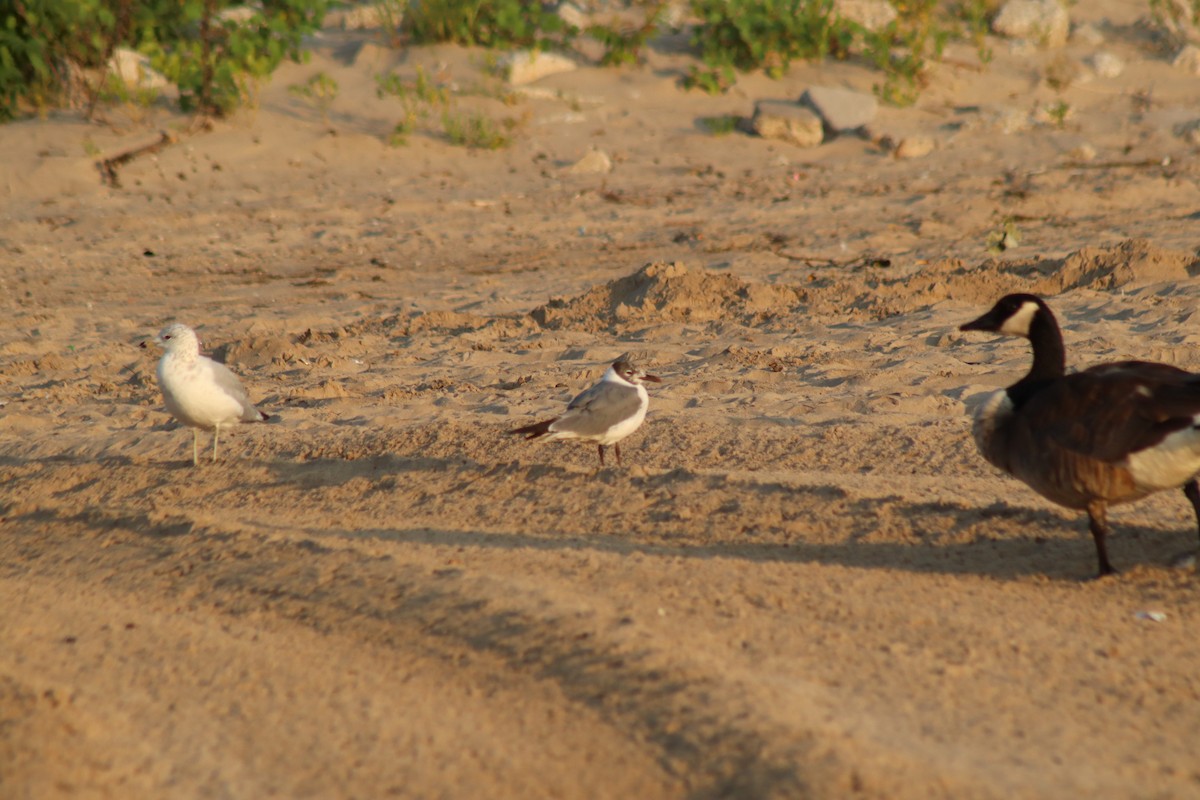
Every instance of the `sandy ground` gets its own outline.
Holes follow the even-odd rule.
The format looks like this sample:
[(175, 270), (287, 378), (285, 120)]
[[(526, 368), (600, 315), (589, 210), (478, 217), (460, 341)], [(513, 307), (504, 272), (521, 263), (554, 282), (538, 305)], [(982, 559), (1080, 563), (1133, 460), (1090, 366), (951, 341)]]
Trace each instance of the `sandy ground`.
[[(1195, 115), (1200, 81), (1174, 70), (1139, 37), (1135, 3), (1076, 4), (1074, 17), (1097, 22), (1128, 67), (1119, 79), (1081, 78), (1060, 94), (1041, 79), (1056, 59), (1084, 60), (1096, 46), (1025, 52), (998, 41), (989, 67), (941, 66), (916, 109), (886, 112), (885, 124), (935, 137), (936, 152), (906, 161), (857, 136), (805, 150), (740, 134), (710, 136), (698, 119), (751, 112), (757, 98), (795, 98), (812, 82), (868, 90), (877, 76), (853, 63), (798, 67), (782, 82), (752, 76), (716, 99), (677, 88), (685, 57), (661, 50), (642, 69), (586, 69), (545, 79), (514, 106), (480, 95), (456, 103), (521, 121), (510, 149), (473, 153), (419, 131), (403, 148), (384, 143), (400, 107), (375, 96), (374, 74), (391, 66), (411, 77), (418, 65), (459, 86), (487, 80), (480, 52), (358, 50), (364, 36), (328, 32), (310, 64), (283, 68), (252, 110), (122, 166), (119, 187), (102, 186), (94, 163), (181, 123), (164, 112), (113, 112), (104, 126), (66, 114), (0, 127), (0, 403), (0, 795), (6, 798), (589, 797), (1200, 798), (1200, 598), (1195, 574), (1165, 564), (1198, 542), (1188, 503), (1175, 491), (1112, 512), (1115, 577), (1098, 581), (1086, 523), (985, 465), (969, 439), (969, 410), (981, 394), (1016, 380), (1029, 363), (1024, 343), (956, 332), (1009, 289), (1045, 293), (1063, 321), (1072, 365), (1137, 356), (1200, 370), (1197, 161), (1172, 126)], [(277, 420), (225, 436), (222, 462), (190, 465), (191, 434), (168, 419), (153, 377), (157, 352), (136, 347), (168, 320), (190, 323)], [(591, 445), (525, 442), (504, 432), (554, 412), (626, 351), (661, 376), (646, 424), (624, 443), (625, 466), (598, 469)], [(321, 70), (340, 83), (328, 120), (286, 88)], [(611, 174), (582, 176), (567, 169), (594, 147), (614, 158)], [(1007, 217), (1017, 220), (1021, 247), (993, 256), (986, 243)], [(1028, 121), (1061, 97), (1072, 109), (1065, 127)]]

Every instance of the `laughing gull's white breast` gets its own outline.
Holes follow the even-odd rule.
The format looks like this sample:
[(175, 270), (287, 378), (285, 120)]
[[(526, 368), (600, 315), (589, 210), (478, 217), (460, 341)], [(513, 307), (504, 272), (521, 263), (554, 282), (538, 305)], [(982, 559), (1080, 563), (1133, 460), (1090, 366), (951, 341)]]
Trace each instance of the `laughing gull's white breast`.
[(213, 461), (217, 460), (220, 427), (245, 422), (264, 422), (270, 417), (255, 408), (238, 378), (227, 367), (200, 354), (199, 341), (194, 331), (186, 325), (175, 323), (162, 328), (155, 340), (165, 351), (157, 366), (157, 378), (168, 412), (180, 422), (193, 428), (193, 463), (198, 464), (199, 429), (214, 431)]
[(574, 398), (561, 416), (510, 431), (513, 434), (522, 434), (528, 439), (543, 437), (547, 440), (566, 439), (580, 439), (597, 442), (600, 465), (604, 466), (604, 448), (613, 445), (618, 465), (622, 462), (618, 442), (634, 432), (644, 422), (649, 400), (643, 381), (661, 382), (661, 378), (646, 373), (625, 357), (614, 362), (605, 373), (600, 381)]

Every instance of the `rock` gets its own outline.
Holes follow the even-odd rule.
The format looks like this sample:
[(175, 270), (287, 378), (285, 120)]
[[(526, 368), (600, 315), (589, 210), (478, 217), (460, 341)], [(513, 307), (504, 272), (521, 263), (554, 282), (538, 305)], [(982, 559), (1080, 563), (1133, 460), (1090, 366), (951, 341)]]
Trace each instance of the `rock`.
[(572, 59), (558, 54), (525, 50), (512, 53), (503, 63), (511, 85), (521, 85), (533, 82), (554, 74), (575, 70), (578, 66)]
[(1091, 144), (1084, 142), (1069, 151), (1067, 155), (1071, 160), (1079, 162), (1089, 162), (1095, 159), (1098, 153), (1096, 149)]
[(1200, 47), (1190, 44), (1184, 46), (1176, 55), (1172, 61), (1172, 66), (1193, 75), (1200, 75)]
[(1068, 11), (1056, 0), (1008, 0), (1000, 10), (992, 22), (992, 29), (994, 33), (1011, 38), (1032, 40), (1049, 47), (1059, 47), (1066, 43), (1070, 29), (1070, 21)]
[(1105, 78), (1116, 78), (1124, 72), (1125, 63), (1119, 56), (1107, 51), (1101, 51), (1092, 55), (1087, 61), (1098, 77)]
[(898, 159), (909, 159), (922, 157), (932, 152), (936, 145), (932, 137), (921, 135), (903, 137), (893, 152), (893, 156)]
[(601, 150), (592, 150), (574, 164), (566, 168), (566, 172), (570, 174), (606, 174), (612, 171), (613, 166), (611, 158)]
[(873, 95), (840, 88), (822, 87), (809, 87), (801, 97), (800, 103), (813, 109), (820, 116), (829, 132), (840, 133), (857, 131), (872, 121), (877, 114), (878, 104)]
[(787, 101), (764, 100), (757, 103), (752, 121), (752, 126), (756, 134), (764, 138), (786, 141), (802, 147), (812, 147), (821, 144), (824, 138), (824, 130), (821, 118), (808, 109)]
[(898, 16), (896, 9), (886, 0), (835, 0), (833, 6), (834, 13), (841, 18), (857, 23), (867, 30), (874, 32), (882, 29), (895, 20)]
[(129, 49), (119, 48), (114, 51), (108, 63), (108, 68), (110, 72), (118, 77), (128, 88), (163, 89), (169, 85), (169, 81), (161, 74), (151, 69), (148, 57)]

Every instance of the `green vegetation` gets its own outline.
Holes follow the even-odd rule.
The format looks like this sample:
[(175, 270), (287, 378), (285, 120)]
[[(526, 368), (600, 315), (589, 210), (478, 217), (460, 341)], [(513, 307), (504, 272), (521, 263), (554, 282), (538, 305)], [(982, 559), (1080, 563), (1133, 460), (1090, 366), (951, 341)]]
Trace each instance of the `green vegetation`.
[(601, 43), (606, 48), (601, 60), (603, 66), (616, 66), (641, 63), (643, 50), (658, 31), (660, 20), (666, 8), (666, 2), (653, 2), (645, 10), (645, 15), (642, 24), (633, 28), (624, 28), (618, 21), (608, 25), (591, 25), (586, 30), (587, 35)]
[(414, 43), (448, 42), (489, 47), (518, 47), (548, 49), (567, 45), (577, 32), (555, 13), (538, 2), (525, 2), (521, 0), (424, 0), (409, 5), (403, 18), (402, 29)]
[(999, 0), (958, 0), (954, 8), (954, 13), (965, 26), (964, 36), (972, 42), (976, 47), (980, 61), (985, 64), (989, 63), (993, 56), (993, 52), (986, 42), (990, 18), (998, 11)]
[(1178, 47), (1189, 42), (1189, 32), (1194, 32), (1200, 29), (1200, 0), (1148, 0), (1151, 21), (1156, 28), (1163, 33), (1170, 47)]
[(10, 119), (23, 112), (39, 110), (83, 95), (90, 115), (110, 85), (105, 67), (115, 50), (126, 46), (150, 57), (150, 66), (178, 87), (181, 108), (203, 114), (224, 115), (251, 97), (254, 82), (270, 74), (284, 58), (302, 59), (301, 38), (319, 26), (327, 0), (265, 0), (252, 6), (224, 0), (0, 0), (0, 119)]
[(835, 15), (832, 0), (692, 0), (692, 10), (702, 19), (691, 40), (710, 71), (724, 74), (730, 67), (745, 71), (762, 68), (771, 77), (780, 77), (793, 60), (819, 60), (828, 57), (845, 58), (860, 27)]
[[(403, 105), (403, 115), (389, 136), (389, 145), (400, 146), (406, 144), (412, 134), (425, 126), (431, 133), (437, 130), (428, 124), (435, 110), (440, 109), (441, 132), (451, 144), (482, 149), (497, 149), (508, 146), (512, 141), (512, 133), (520, 123), (508, 117), (498, 122), (478, 111), (460, 113), (453, 108), (452, 94), (448, 88), (437, 84), (422, 67), (417, 67), (415, 78), (409, 81), (394, 73), (376, 75), (377, 93), (379, 97), (395, 97)], [(473, 86), (454, 94), (465, 95), (479, 95), (500, 100), (507, 105), (515, 104), (516, 96), (504, 90), (478, 86)]]
[(381, 29), (384, 33), (389, 46), (399, 48), (403, 43), (403, 28), (405, 12), (409, 4), (407, 0), (377, 0), (375, 7), (378, 13), (379, 24)]
[(1071, 110), (1070, 105), (1062, 100), (1060, 100), (1045, 109), (1047, 116), (1055, 127), (1059, 129), (1064, 129)]
[(317, 108), (324, 123), (329, 125), (329, 111), (338, 93), (339, 87), (336, 81), (330, 76), (323, 72), (318, 72), (302, 84), (292, 85), (288, 87), (289, 92), (308, 101)]
[(875, 93), (886, 103), (896, 106), (907, 106), (914, 103), (925, 86), (925, 74), (929, 61), (940, 61), (945, 46), (953, 34), (948, 25), (949, 21), (939, 14), (936, 0), (911, 0), (901, 6), (901, 15), (881, 31), (865, 34), (867, 55), (884, 74), (884, 82), (875, 86)]
[(991, 59), (984, 40), (993, 0), (961, 0), (951, 8), (938, 0), (895, 0), (896, 19), (874, 32), (837, 14), (833, 0), (692, 0), (692, 8), (702, 20), (692, 38), (706, 67), (693, 69), (684, 81), (685, 85), (713, 93), (726, 91), (735, 81), (736, 71), (762, 70), (772, 77), (780, 77), (793, 61), (864, 57), (881, 71), (884, 80), (875, 87), (876, 94), (886, 103), (903, 106), (914, 102), (924, 87), (929, 62), (940, 60), (947, 41), (966, 35), (976, 42), (982, 60)]
[(704, 117), (699, 120), (700, 125), (706, 129), (709, 133), (715, 136), (724, 136), (732, 133), (736, 130), (740, 120), (739, 116), (726, 114), (712, 117)]
[[(150, 58), (150, 67), (177, 87), (182, 109), (219, 116), (253, 101), (254, 87), (285, 59), (303, 60), (302, 37), (318, 28), (330, 0), (27, 0), (0, 0), (0, 120), (64, 103), (86, 107), (90, 115), (99, 103), (143, 110), (159, 98), (155, 91), (114, 82), (106, 66), (117, 48), (129, 48)], [(882, 74), (875, 91), (886, 104), (911, 105), (924, 90), (930, 64), (941, 60), (947, 43), (955, 39), (975, 44), (981, 64), (991, 60), (987, 29), (1002, 0), (891, 0), (897, 18), (875, 31), (839, 15), (834, 0), (689, 0), (690, 11), (697, 21), (690, 40), (702, 64), (691, 69), (682, 83), (709, 93), (725, 92), (736, 83), (738, 72), (757, 71), (780, 78), (795, 61), (854, 58), (874, 65)], [(544, 3), (521, 0), (375, 0), (381, 25), (391, 44), (453, 42), (496, 49), (569, 50), (584, 35), (603, 45), (602, 65), (640, 64), (650, 43), (661, 30), (667, 0), (634, 0), (643, 18), (588, 25), (582, 33)], [(430, 108), (448, 106), (449, 94), (418, 73), (416, 84), (381, 83), (380, 91), (398, 97), (406, 108), (397, 135), (406, 136), (430, 116)], [(1169, 38), (1179, 38), (1200, 27), (1200, 0), (1146, 0), (1150, 19)], [(316, 76), (308, 84), (290, 88), (327, 116), (338, 86), (326, 76)], [(469, 117), (441, 114), (452, 122), (462, 141), (496, 141)], [(1065, 88), (1073, 76), (1052, 66), (1045, 77), (1052, 87)], [(504, 90), (478, 86), (473, 93), (501, 98)]]
[(508, 146), (512, 140), (510, 133), (516, 126), (516, 120), (504, 119), (499, 125), (489, 117), (477, 111), (459, 114), (447, 109), (442, 114), (443, 129), (449, 141), (453, 144), (475, 149), (498, 149)]

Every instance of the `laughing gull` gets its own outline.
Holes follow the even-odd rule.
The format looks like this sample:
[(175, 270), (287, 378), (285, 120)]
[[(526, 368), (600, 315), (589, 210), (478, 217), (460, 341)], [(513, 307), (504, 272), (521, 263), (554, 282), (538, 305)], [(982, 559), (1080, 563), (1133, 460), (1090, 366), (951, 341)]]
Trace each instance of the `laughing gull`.
[(163, 328), (154, 340), (166, 350), (157, 366), (157, 378), (168, 412), (180, 422), (193, 428), (193, 464), (199, 465), (198, 446), (200, 429), (214, 431), (213, 462), (217, 460), (220, 427), (242, 422), (265, 422), (270, 417), (254, 407), (239, 380), (227, 367), (200, 354), (198, 337), (193, 330), (183, 324), (175, 323)]
[(604, 466), (604, 450), (607, 445), (613, 445), (618, 465), (621, 461), (618, 442), (636, 430), (643, 422), (648, 406), (648, 394), (642, 381), (661, 382), (659, 377), (648, 374), (637, 366), (625, 355), (610, 366), (600, 381), (574, 398), (568, 405), (566, 412), (555, 418), (513, 430), (511, 434), (523, 434), (528, 439), (544, 437), (548, 440), (565, 439), (582, 439), (597, 442), (600, 466)]

